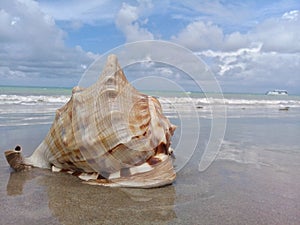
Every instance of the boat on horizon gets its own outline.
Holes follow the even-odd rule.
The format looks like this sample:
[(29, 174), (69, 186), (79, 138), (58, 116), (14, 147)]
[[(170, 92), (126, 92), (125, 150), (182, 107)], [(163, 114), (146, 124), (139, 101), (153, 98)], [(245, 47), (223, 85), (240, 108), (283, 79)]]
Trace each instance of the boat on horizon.
[(277, 90), (274, 90), (266, 92), (266, 95), (288, 95), (288, 92), (285, 90), (281, 90), (275, 89)]

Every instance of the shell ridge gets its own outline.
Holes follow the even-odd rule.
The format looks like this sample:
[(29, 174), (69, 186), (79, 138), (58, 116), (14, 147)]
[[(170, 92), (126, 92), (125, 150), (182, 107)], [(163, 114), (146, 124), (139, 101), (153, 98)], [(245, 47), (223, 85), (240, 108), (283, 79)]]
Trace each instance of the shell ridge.
[(54, 121), (46, 137), (34, 153), (32, 159), (24, 162), (31, 162), (35, 165), (49, 167), (53, 166), (53, 171), (64, 171), (77, 176), (90, 183), (108, 186), (153, 187), (165, 185), (173, 182), (176, 177), (171, 158), (169, 154), (170, 140), (174, 132), (175, 128), (163, 114), (159, 101), (155, 98), (144, 94), (137, 90), (127, 79), (115, 55), (109, 55), (106, 65), (98, 79), (94, 84), (87, 88), (73, 87), (71, 98), (64, 106), (57, 110)]

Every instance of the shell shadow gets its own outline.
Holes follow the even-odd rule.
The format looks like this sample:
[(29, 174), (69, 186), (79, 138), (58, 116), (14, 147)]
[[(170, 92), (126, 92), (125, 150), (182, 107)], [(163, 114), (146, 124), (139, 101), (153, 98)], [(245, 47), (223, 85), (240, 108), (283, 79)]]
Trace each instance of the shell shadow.
[(23, 190), (25, 185), (27, 181), (34, 179), (36, 176), (36, 174), (32, 173), (30, 171), (14, 172), (14, 171), (10, 173), (10, 176), (7, 184), (6, 191), (8, 196), (12, 196), (21, 195), (23, 194)]

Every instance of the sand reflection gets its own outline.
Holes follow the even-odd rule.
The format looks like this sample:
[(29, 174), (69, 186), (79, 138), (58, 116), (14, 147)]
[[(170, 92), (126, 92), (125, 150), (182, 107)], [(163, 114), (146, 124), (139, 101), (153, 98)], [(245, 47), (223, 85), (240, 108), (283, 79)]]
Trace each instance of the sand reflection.
[(54, 217), (58, 219), (60, 223), (65, 224), (150, 224), (152, 223), (165, 224), (177, 217), (174, 210), (175, 198), (175, 190), (173, 185), (160, 188), (148, 189), (109, 188), (84, 184), (77, 178), (67, 174), (57, 173), (52, 173), (44, 170), (34, 169), (32, 171), (17, 173), (11, 173), (7, 186), (7, 195), (22, 195), (24, 184), (32, 179), (36, 179), (36, 184), (46, 188), (39, 189), (47, 192), (48, 198), (48, 206)]
[(6, 190), (8, 196), (22, 195), (24, 186), (27, 181), (31, 180), (36, 177), (36, 174), (29, 171), (24, 171), (20, 172), (12, 172), (10, 173), (10, 177), (8, 181)]

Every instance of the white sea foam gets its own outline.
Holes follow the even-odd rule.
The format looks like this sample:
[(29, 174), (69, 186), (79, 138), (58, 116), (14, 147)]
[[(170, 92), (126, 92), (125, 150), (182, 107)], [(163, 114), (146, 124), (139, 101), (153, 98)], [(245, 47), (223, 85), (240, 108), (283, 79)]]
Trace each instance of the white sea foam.
[(223, 98), (225, 99), (215, 98), (196, 98), (178, 97), (174, 97), (170, 98), (162, 97), (164, 98), (159, 98), (159, 99), (162, 104), (177, 105), (181, 104), (183, 106), (189, 105), (198, 108), (201, 106), (214, 105), (224, 105), (227, 107), (246, 106), (259, 107), (263, 106), (270, 107), (285, 106), (296, 107), (300, 107), (300, 100), (277, 100), (255, 99), (229, 99)]
[(7, 95), (3, 94), (5, 95), (0, 95), (0, 104), (18, 104), (25, 105), (44, 104), (55, 104), (66, 103), (70, 98), (70, 96), (56, 96), (36, 95), (30, 95), (26, 96), (20, 95)]
[[(197, 117), (210, 119), (220, 117), (234, 118), (258, 116), (270, 117), (283, 116), (293, 116), (298, 114), (300, 109), (300, 97), (295, 98), (288, 96), (288, 98), (278, 99), (270, 98), (263, 96), (238, 96), (235, 98), (230, 98), (228, 97), (223, 99), (215, 97), (206, 98), (202, 96), (198, 97), (158, 97), (166, 116), (171, 119), (179, 119), (185, 117)], [(28, 121), (36, 124), (41, 123), (46, 123), (53, 120), (53, 118), (49, 119), (42, 116), (55, 116), (55, 111), (69, 101), (70, 96), (66, 95), (28, 95), (0, 94), (0, 124), (7, 124), (7, 122), (24, 124), (21, 118), (27, 118)], [(227, 115), (224, 114), (224, 109), (227, 109)], [(28, 118), (32, 118), (37, 115), (36, 119), (28, 119)], [(284, 113), (284, 111), (289, 111), (289, 113)]]
[(23, 126), (38, 125), (47, 125), (52, 124), (52, 120), (50, 123), (50, 121), (48, 122), (35, 122), (37, 123), (30, 122), (26, 123), (22, 122), (24, 123), (19, 122), (11, 123), (0, 123), (0, 127), (15, 126), (13, 127), (19, 126)]
[[(202, 106), (213, 105), (224, 105), (228, 107), (242, 106), (246, 106), (259, 107), (264, 106), (268, 107), (281, 106), (300, 107), (300, 100), (282, 99), (245, 99), (213, 98), (211, 97), (207, 98), (203, 97), (199, 98), (181, 97), (159, 97), (160, 102), (164, 105), (170, 107), (174, 106), (179, 107), (185, 107), (187, 106), (199, 108)], [(0, 104), (21, 104), (25, 105), (30, 104), (57, 104), (66, 103), (70, 98), (70, 96), (61, 95), (61, 96), (34, 95), (22, 96), (24, 95), (10, 95), (2, 94), (0, 97)]]

